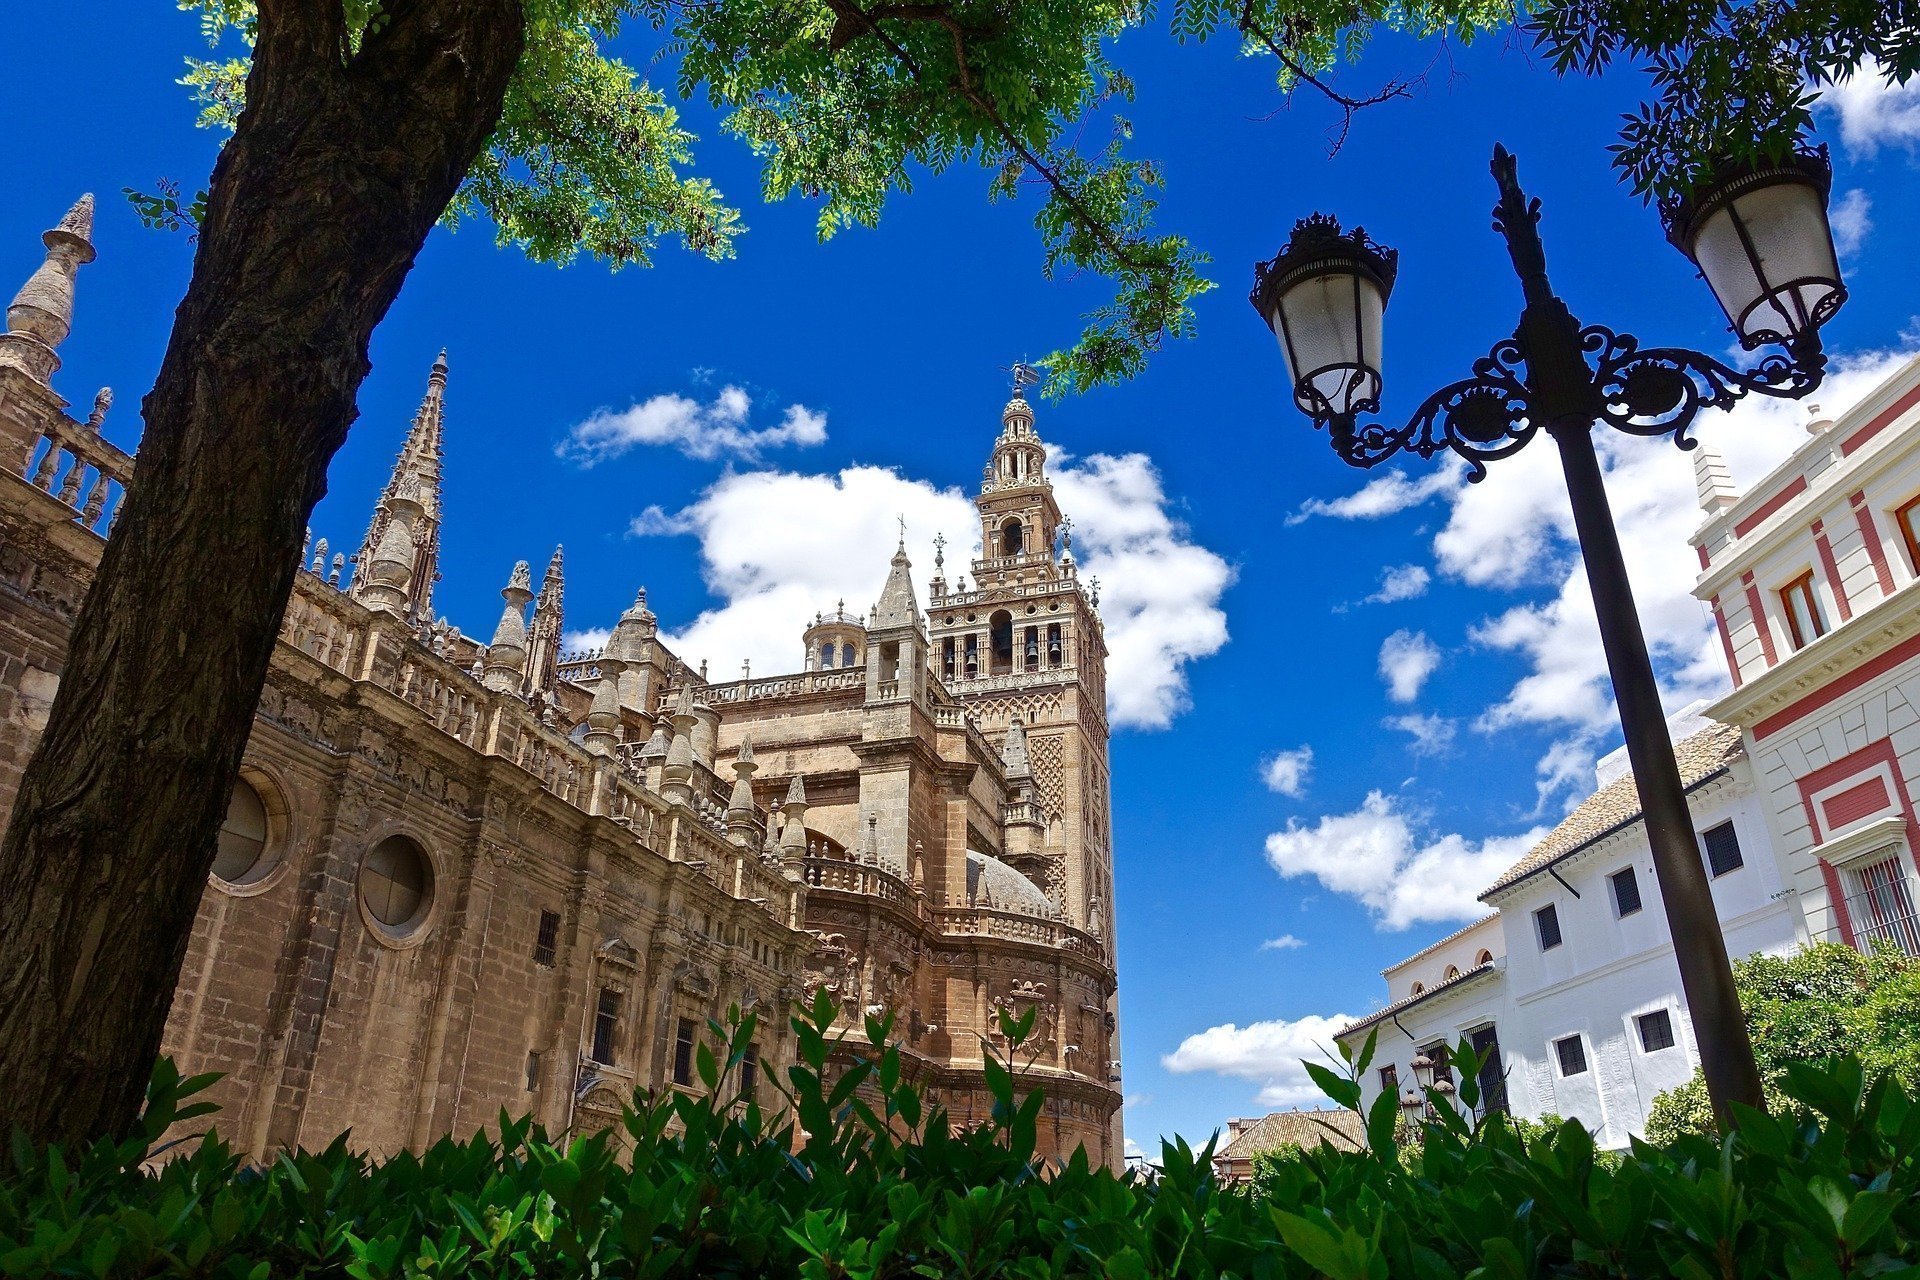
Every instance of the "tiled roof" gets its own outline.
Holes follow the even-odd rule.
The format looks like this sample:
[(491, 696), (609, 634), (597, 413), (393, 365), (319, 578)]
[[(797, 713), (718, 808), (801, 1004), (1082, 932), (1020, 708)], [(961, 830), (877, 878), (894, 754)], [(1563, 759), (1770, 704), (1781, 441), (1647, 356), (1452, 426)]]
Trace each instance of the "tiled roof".
[(1456, 941), (1491, 921), (1496, 920), (1499, 913), (1495, 911), (1483, 916), (1401, 960), (1397, 961), (1381, 971), (1383, 976), (1412, 963)]
[[(1563, 859), (1640, 819), (1641, 803), (1632, 773), (1628, 772), (1588, 797), (1520, 860), (1480, 895), (1482, 902), (1494, 894), (1553, 865)], [(1724, 772), (1743, 752), (1741, 729), (1717, 724), (1689, 736), (1674, 746), (1683, 784), (1689, 791)]]
[(1345, 1150), (1361, 1150), (1365, 1144), (1365, 1121), (1356, 1113), (1343, 1109), (1278, 1112), (1262, 1117), (1234, 1138), (1215, 1158), (1223, 1160), (1245, 1160), (1289, 1146), (1312, 1148), (1324, 1142)]
[(1417, 993), (1390, 1004), (1376, 1012), (1354, 1021), (1335, 1033), (1337, 1039), (1343, 1039), (1353, 1033), (1388, 1019), (1412, 1006), (1435, 998), (1479, 977), (1496, 971), (1498, 962), (1490, 961), (1467, 970), (1450, 979), (1446, 979)]

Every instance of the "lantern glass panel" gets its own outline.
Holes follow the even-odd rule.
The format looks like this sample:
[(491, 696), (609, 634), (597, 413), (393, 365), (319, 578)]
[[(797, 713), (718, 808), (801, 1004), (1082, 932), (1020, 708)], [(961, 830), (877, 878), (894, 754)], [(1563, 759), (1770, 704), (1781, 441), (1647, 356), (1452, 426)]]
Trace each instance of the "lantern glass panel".
[(1355, 270), (1338, 268), (1296, 280), (1280, 297), (1272, 320), (1288, 363), (1298, 405), (1312, 416), (1347, 413), (1377, 406), (1381, 386), (1380, 357), (1385, 295), (1371, 277)]
[(1703, 218), (1694, 239), (1693, 256), (1745, 347), (1786, 342), (1825, 319), (1842, 287), (1822, 192), (1810, 183), (1788, 180), (1753, 186), (1721, 204)]

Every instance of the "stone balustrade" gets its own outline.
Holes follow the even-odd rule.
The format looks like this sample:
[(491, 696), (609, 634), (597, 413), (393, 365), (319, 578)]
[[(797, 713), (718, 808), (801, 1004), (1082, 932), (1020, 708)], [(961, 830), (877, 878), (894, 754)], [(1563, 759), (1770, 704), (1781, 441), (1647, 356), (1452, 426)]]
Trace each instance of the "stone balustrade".
[(134, 459), (99, 435), (92, 427), (57, 416), (29, 439), (16, 474), (73, 511), (73, 521), (104, 539), (118, 513), (134, 471)]

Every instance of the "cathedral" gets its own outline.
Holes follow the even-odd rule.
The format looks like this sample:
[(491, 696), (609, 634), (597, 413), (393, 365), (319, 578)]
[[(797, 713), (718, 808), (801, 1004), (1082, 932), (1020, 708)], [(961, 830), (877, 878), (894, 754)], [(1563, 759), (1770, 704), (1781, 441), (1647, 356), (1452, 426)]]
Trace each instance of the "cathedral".
[[(850, 1029), (889, 1013), (907, 1068), (960, 1125), (987, 1118), (983, 1059), (1007, 1054), (999, 1013), (1036, 1014), (1020, 1084), (1043, 1089), (1042, 1153), (1119, 1165), (1122, 1145), (1103, 630), (1096, 597), (1079, 578), (1031, 408), (1018, 387), (1003, 411), (978, 496), (980, 555), (951, 583), (939, 548), (923, 609), (905, 545), (873, 549), (874, 604), (795, 620), (792, 674), (715, 681), (663, 639), (643, 586), (600, 651), (563, 653), (565, 566), (556, 549), (537, 583), (524, 560), (506, 572), (501, 613), (470, 634), (436, 614), (447, 441), (449, 370), (443, 353), (356, 551), (310, 544), (299, 572), (170, 1014), (164, 1049), (186, 1074), (215, 1071), (219, 1130), (254, 1159), (350, 1133), (354, 1147), (388, 1155), (528, 1112), (556, 1133), (613, 1126), (633, 1090), (698, 1089), (694, 1046), (731, 1006), (759, 1014), (757, 1037), (737, 1085), (769, 1106), (795, 1050), (786, 1011), (824, 989)], [(90, 196), (45, 235), (46, 255), (10, 305), (0, 343), (0, 813), (9, 809), (58, 684), (69, 631), (136, 463), (100, 433), (112, 396), (103, 390), (83, 420), (53, 388), (80, 267), (93, 259)]]

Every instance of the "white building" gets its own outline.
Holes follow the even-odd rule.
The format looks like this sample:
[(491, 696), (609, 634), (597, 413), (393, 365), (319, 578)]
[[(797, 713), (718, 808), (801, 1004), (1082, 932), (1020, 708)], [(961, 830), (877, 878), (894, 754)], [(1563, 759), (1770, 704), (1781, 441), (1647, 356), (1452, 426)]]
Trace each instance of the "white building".
[[(1710, 449), (1695, 453), (1704, 524), (1694, 540), (1703, 570), (1695, 593), (1711, 609), (1725, 644), (1734, 693), (1676, 717), (1676, 752), (1730, 954), (1787, 951), (1813, 938), (1864, 946), (1880, 938), (1920, 955), (1915, 821), (1907, 779), (1920, 771), (1920, 425), (1920, 360), (1912, 362), (1838, 421), (1815, 421), (1808, 442), (1743, 497)], [(1634, 787), (1621, 750), (1600, 763), (1599, 789), (1480, 897), (1495, 913), (1386, 970), (1388, 1006), (1339, 1033), (1351, 1048), (1376, 1035), (1365, 1100), (1414, 1083), (1414, 1056), (1465, 1038), (1490, 1055), (1481, 1079), (1490, 1104), (1526, 1117), (1577, 1117), (1613, 1148), (1641, 1132), (1653, 1097), (1689, 1078), (1699, 1064)]]

